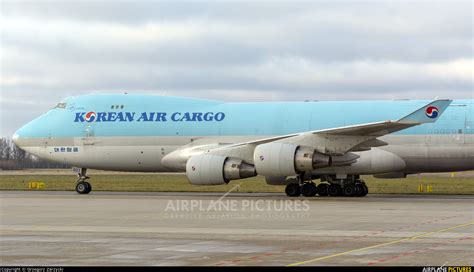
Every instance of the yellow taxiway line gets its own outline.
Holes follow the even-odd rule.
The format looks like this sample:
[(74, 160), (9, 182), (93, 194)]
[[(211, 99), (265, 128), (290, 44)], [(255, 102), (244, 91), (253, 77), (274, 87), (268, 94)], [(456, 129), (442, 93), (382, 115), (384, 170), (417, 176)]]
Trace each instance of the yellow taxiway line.
[(340, 256), (345, 255), (352, 253), (380, 247), (393, 244), (399, 243), (410, 240), (414, 240), (423, 237), (429, 236), (438, 233), (444, 232), (446, 231), (463, 227), (470, 225), (474, 225), (474, 221), (465, 223), (436, 231), (428, 232), (418, 235), (409, 237), (392, 241), (374, 245), (342, 252), (329, 255), (309, 260), (293, 263), (286, 266), (296, 266), (309, 263), (315, 262)]

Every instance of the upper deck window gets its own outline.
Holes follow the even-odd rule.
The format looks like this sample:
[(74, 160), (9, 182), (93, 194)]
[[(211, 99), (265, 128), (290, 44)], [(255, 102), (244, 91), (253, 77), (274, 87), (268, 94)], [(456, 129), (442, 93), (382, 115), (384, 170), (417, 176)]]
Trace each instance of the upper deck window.
[(55, 108), (65, 109), (67, 105), (67, 103), (63, 103), (61, 102), (57, 104)]

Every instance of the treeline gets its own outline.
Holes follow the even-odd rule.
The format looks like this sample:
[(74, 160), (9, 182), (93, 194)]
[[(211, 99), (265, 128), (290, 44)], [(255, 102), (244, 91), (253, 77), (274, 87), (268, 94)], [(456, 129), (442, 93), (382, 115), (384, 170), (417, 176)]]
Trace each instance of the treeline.
[(17, 146), (9, 139), (5, 138), (1, 138), (0, 147), (0, 169), (5, 170), (14, 170), (32, 168), (70, 168), (70, 166), (64, 164), (46, 161), (39, 158), (26, 152)]

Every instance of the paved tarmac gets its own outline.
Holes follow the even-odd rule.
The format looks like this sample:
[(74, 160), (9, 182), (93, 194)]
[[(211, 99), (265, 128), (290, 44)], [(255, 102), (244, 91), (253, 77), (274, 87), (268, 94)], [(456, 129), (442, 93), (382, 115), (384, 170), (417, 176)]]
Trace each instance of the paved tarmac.
[(364, 266), (419, 265), (423, 266), (460, 265), (474, 265), (474, 196), (398, 195), (369, 195), (364, 198), (325, 197), (303, 198), (289, 198), (281, 194), (267, 193), (257, 194), (231, 193), (225, 196), (221, 193), (119, 193), (93, 192), (89, 195), (79, 195), (74, 192), (19, 191), (0, 191), (0, 265), (209, 265), (224, 266), (247, 265), (349, 265)]

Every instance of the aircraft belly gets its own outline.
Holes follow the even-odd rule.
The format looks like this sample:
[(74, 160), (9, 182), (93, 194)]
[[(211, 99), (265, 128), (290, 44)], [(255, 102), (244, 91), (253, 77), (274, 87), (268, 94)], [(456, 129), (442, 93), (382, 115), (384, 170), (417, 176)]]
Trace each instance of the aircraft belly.
[(411, 172), (415, 173), (420, 172), (435, 172), (458, 171), (470, 170), (474, 169), (474, 145), (442, 145), (436, 146), (424, 145), (426, 146), (418, 145), (411, 146), (398, 146), (390, 147), (390, 150), (403, 158), (407, 165), (407, 172)]
[(357, 162), (349, 166), (336, 167), (319, 169), (312, 172), (315, 174), (327, 174), (331, 173), (358, 174), (397, 173), (440, 172), (474, 170), (474, 152), (473, 135), (463, 135), (463, 138), (458, 135), (437, 135), (430, 139), (431, 135), (392, 135), (388, 137), (381, 137), (381, 140), (386, 141), (389, 145), (361, 152), (354, 152), (360, 156)]
[(75, 160), (71, 160), (71, 164), (86, 168), (99, 169), (122, 171), (154, 172), (158, 172), (167, 170), (159, 164), (162, 157), (161, 150), (164, 146), (92, 146), (88, 147), (85, 147), (82, 155)]
[(163, 142), (155, 138), (152, 140), (144, 140), (139, 137), (124, 138), (118, 139), (111, 137), (94, 137), (94, 139), (90, 138), (86, 143), (80, 138), (64, 138), (48, 139), (48, 145), (40, 144), (46, 140), (37, 139), (33, 139), (27, 143), (23, 148), (28, 152), (44, 159), (56, 162), (68, 164), (72, 166), (94, 169), (122, 171), (153, 172), (171, 171), (161, 164), (161, 160), (166, 154), (175, 150), (180, 146), (172, 145), (168, 145), (171, 143), (167, 137)]
[(473, 135), (464, 135), (460, 138), (459, 135), (438, 135), (433, 137), (427, 135), (424, 143), (415, 138), (421, 136), (403, 136), (398, 138), (404, 138), (404, 141), (395, 141), (396, 145), (389, 141), (389, 145), (381, 148), (400, 156), (406, 163), (406, 173), (431, 172), (462, 171), (474, 169), (474, 150)]
[[(261, 137), (250, 136), (204, 137), (170, 137), (95, 137), (84, 143), (81, 138), (56, 138), (23, 140), (23, 149), (30, 153), (42, 158), (75, 166), (96, 169), (124, 171), (152, 172), (177, 171), (161, 164), (162, 158), (174, 151), (190, 143), (197, 146), (208, 143), (233, 143)], [(316, 171), (320, 173), (332, 173), (341, 172), (366, 174), (402, 171), (408, 173), (474, 170), (474, 135), (468, 134), (461, 136), (457, 135), (437, 135), (433, 137), (425, 135), (392, 135), (380, 138), (389, 145), (370, 150), (356, 153), (361, 155), (360, 161), (351, 166), (332, 168), (326, 168)]]

